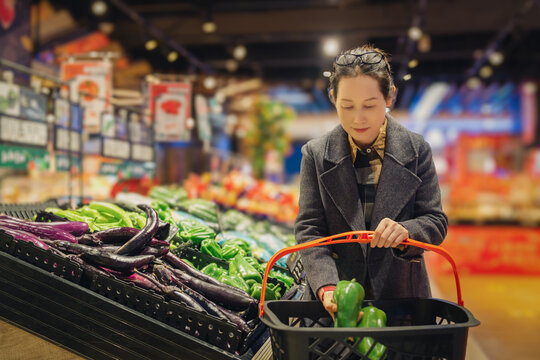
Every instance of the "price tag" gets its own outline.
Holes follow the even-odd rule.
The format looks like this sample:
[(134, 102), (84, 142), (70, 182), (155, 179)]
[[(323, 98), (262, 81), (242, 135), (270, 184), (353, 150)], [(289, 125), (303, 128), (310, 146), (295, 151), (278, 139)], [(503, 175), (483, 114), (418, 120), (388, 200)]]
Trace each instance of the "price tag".
[(135, 161), (153, 161), (154, 159), (154, 150), (152, 146), (145, 145), (141, 144), (132, 144), (132, 150), (131, 159)]
[(0, 118), (0, 140), (3, 142), (14, 143), (35, 146), (46, 147), (48, 142), (48, 125), (45, 123), (19, 119), (5, 116)]
[(81, 148), (81, 136), (78, 132), (74, 131), (70, 131), (69, 130), (58, 127), (56, 129), (55, 144), (57, 150), (62, 150), (67, 151), (71, 150), (73, 152), (79, 152)]
[(126, 160), (130, 158), (130, 143), (127, 141), (119, 140), (115, 139), (103, 138), (102, 143), (102, 155), (106, 157), (117, 158)]

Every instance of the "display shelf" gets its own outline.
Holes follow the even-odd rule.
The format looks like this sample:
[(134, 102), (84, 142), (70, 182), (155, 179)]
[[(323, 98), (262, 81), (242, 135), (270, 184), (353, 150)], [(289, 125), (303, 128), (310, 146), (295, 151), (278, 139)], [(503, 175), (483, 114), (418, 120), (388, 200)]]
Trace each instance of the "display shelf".
[(6, 253), (0, 252), (0, 317), (51, 342), (59, 345), (81, 356), (91, 359), (116, 359), (120, 358), (139, 359), (235, 359), (244, 360), (258, 357), (251, 348), (242, 356), (230, 353), (121, 304), (23, 261)]

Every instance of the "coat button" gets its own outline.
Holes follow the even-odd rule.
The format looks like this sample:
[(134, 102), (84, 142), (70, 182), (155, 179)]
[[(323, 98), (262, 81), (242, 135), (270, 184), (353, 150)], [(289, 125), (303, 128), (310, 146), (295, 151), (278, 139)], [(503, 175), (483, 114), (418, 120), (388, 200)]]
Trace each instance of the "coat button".
[(371, 148), (369, 148), (367, 149), (366, 150), (367, 153), (371, 153)]
[(334, 252), (333, 254), (332, 252), (332, 257), (337, 260), (338, 258), (339, 260), (339, 258), (338, 254)]

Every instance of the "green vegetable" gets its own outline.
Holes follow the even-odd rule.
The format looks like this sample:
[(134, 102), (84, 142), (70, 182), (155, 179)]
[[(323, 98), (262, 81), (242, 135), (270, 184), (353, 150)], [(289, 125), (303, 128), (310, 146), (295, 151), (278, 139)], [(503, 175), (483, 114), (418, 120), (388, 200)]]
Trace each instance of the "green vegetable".
[(251, 252), (250, 246), (248, 242), (240, 238), (232, 238), (234, 239), (229, 239), (225, 241), (224, 241), (222, 246), (225, 247), (229, 245), (232, 245), (237, 246), (241, 248), (248, 254)]
[(262, 281), (262, 277), (259, 271), (252, 266), (245, 258), (239, 254), (234, 257), (229, 263), (229, 272), (232, 274), (237, 274), (245, 280), (251, 279), (255, 280), (259, 283), (263, 282)]
[(236, 245), (225, 244), (222, 248), (222, 258), (225, 259), (230, 259), (234, 257), (238, 254), (245, 256), (246, 254), (245, 250), (242, 248)]
[(171, 189), (160, 186), (154, 186), (150, 191), (148, 195), (153, 199), (161, 201), (172, 207), (174, 207), (182, 201), (184, 201), (187, 197), (187, 192), (183, 189)]
[(294, 283), (294, 279), (290, 276), (284, 274), (280, 272), (275, 270), (271, 270), (269, 273), (269, 276), (277, 279), (283, 282), (287, 287), (288, 289)]
[(144, 228), (144, 227), (146, 223), (146, 218), (144, 215), (132, 212), (128, 214), (133, 223), (136, 228), (140, 229)]
[(103, 212), (114, 217), (115, 219), (120, 220), (124, 226), (129, 227), (133, 227), (133, 224), (129, 216), (123, 209), (116, 205), (111, 203), (101, 202), (91, 202), (88, 206), (89, 208), (94, 209), (100, 212)]
[(236, 287), (249, 293), (250, 288), (248, 286), (244, 279), (238, 275), (234, 274), (223, 274), (219, 277), (219, 281), (232, 286)]
[(222, 250), (218, 243), (213, 239), (203, 239), (201, 243), (200, 250), (201, 252), (218, 258), (222, 258)]
[[(281, 289), (278, 285), (267, 283), (267, 286), (265, 294), (265, 300), (276, 300), (280, 298), (280, 293)], [(254, 298), (258, 300), (260, 300), (262, 289), (262, 284), (258, 283), (254, 283), (250, 289), (250, 295)]]
[(227, 274), (225, 270), (214, 263), (210, 263), (200, 270), (202, 272), (216, 279), (219, 279), (222, 275)]
[(261, 265), (258, 260), (253, 257), (244, 256), (244, 259), (257, 270), (261, 273), (263, 273), (264, 269), (263, 267), (261, 270)]
[[(382, 328), (386, 326), (387, 318), (385, 312), (371, 305), (362, 309), (364, 314), (358, 326), (362, 328)], [(376, 341), (373, 338), (364, 336), (356, 348), (364, 355), (368, 355), (369, 360), (381, 360), (387, 357), (385, 355), (386, 348), (385, 346), (377, 342), (369, 354), (368, 352)]]
[(360, 312), (365, 294), (363, 286), (354, 279), (350, 281), (344, 280), (338, 282), (333, 294), (333, 301), (337, 306), (337, 311), (335, 317), (335, 327), (356, 327), (358, 320), (358, 316)]
[(192, 262), (184, 258), (182, 260), (193, 268), (197, 269), (196, 268)]

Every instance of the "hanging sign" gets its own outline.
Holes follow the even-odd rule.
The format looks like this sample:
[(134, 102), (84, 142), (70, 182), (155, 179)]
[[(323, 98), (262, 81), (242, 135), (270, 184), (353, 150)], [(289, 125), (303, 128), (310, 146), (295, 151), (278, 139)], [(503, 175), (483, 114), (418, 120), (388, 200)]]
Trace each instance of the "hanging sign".
[(27, 169), (29, 162), (40, 163), (44, 164), (45, 168), (49, 161), (49, 154), (47, 150), (41, 149), (2, 145), (0, 143), (0, 167), (5, 167), (15, 169)]
[(84, 129), (89, 133), (99, 133), (102, 112), (109, 110), (110, 106), (109, 100), (111, 95), (112, 81), (112, 68), (110, 63), (106, 61), (76, 61), (62, 63), (61, 70), (62, 80), (69, 83), (70, 100), (73, 102), (79, 102), (85, 108), (83, 123)]
[(42, 121), (46, 121), (47, 109), (47, 98), (44, 96), (35, 92), (31, 88), (20, 87), (20, 117), (31, 120)]
[(7, 116), (0, 116), (0, 141), (4, 143), (12, 143), (21, 145), (25, 145), (41, 147), (46, 147), (48, 142), (48, 127), (46, 123), (24, 120)]
[(55, 148), (58, 150), (76, 152), (80, 152), (81, 148), (81, 134), (75, 131), (66, 129), (60, 127), (56, 127), (55, 138)]
[(17, 85), (0, 82), (0, 113), (13, 116), (20, 116), (20, 89)]
[(106, 157), (115, 158), (125, 160), (129, 160), (131, 153), (131, 147), (129, 141), (120, 140), (112, 138), (102, 138), (102, 155)]
[(149, 96), (149, 103), (151, 112), (154, 117), (154, 128), (156, 141), (161, 142), (190, 141), (190, 127), (187, 125), (191, 115), (191, 85), (188, 83), (160, 83), (150, 85)]

